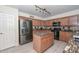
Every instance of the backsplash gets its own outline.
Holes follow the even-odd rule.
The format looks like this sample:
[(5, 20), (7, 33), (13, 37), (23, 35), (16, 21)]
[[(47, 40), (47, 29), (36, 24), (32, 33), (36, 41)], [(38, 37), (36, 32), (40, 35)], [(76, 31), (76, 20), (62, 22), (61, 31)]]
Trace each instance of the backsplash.
[(49, 26), (33, 26), (33, 30), (53, 30), (55, 28), (60, 28), (62, 32), (63, 31), (79, 31), (79, 26), (73, 25), (75, 26), (54, 26), (56, 27), (52, 26), (53, 27)]
[(33, 26), (33, 30), (51, 30), (51, 27), (47, 26)]

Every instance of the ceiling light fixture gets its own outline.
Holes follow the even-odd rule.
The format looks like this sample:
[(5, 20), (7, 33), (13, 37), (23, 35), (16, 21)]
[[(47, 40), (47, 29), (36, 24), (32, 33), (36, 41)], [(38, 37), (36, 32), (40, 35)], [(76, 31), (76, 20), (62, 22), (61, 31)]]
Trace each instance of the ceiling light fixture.
[(35, 5), (36, 9), (34, 10), (38, 11), (44, 15), (44, 16), (51, 15), (51, 13), (44, 8), (38, 7), (40, 6)]

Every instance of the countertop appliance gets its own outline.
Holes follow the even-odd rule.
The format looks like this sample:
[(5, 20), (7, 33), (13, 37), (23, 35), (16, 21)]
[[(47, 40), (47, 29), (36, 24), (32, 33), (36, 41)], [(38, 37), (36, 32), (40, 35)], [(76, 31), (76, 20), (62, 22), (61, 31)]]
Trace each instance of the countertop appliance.
[(24, 44), (32, 41), (32, 22), (33, 21), (29, 20), (25, 19), (27, 20), (21, 19), (19, 21), (19, 44), (22, 45)]

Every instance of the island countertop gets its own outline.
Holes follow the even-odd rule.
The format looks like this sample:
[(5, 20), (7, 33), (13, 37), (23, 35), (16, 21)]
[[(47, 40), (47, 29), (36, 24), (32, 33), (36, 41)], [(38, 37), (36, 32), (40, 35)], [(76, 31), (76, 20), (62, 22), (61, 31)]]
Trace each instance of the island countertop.
[(34, 32), (33, 34), (38, 36), (42, 36), (40, 37), (50, 34), (52, 35), (54, 33), (50, 32), (45, 32), (43, 31), (41, 32), (37, 31), (39, 32)]

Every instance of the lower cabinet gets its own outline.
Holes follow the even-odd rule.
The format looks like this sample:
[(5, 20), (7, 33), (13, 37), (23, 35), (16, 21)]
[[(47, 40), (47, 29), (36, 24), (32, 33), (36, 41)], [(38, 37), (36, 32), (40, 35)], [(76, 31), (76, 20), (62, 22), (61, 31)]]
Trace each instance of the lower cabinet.
[(39, 32), (40, 35), (34, 33), (33, 38), (33, 46), (34, 50), (35, 50), (40, 53), (41, 52), (43, 52), (47, 49), (52, 45), (53, 45), (54, 41), (52, 33), (46, 33), (48, 34), (41, 33), (45, 35), (41, 36), (40, 37), (41, 34)]
[(68, 42), (71, 38), (72, 40), (72, 32), (67, 32), (61, 31), (60, 34), (60, 40), (66, 42)]
[(49, 34), (49, 35), (43, 38), (42, 37), (41, 44), (41, 51), (45, 51), (47, 49), (53, 44), (54, 40), (52, 36), (52, 35)]

